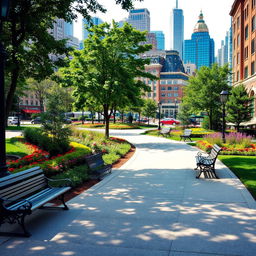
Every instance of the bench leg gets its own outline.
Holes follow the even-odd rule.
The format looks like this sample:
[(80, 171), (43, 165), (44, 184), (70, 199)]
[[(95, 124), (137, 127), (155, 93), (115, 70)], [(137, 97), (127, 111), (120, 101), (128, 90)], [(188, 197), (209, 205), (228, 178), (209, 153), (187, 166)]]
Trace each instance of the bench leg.
[(65, 210), (69, 210), (69, 209), (65, 202), (64, 198), (64, 194), (62, 194), (60, 199), (62, 202), (64, 206), (63, 209)]

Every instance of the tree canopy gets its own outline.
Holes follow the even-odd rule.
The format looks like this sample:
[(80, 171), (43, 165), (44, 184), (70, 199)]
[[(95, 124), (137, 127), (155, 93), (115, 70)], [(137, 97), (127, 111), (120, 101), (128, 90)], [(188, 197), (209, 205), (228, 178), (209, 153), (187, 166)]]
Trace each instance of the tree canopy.
[(183, 101), (189, 108), (191, 113), (207, 112), (209, 119), (209, 123), (210, 129), (216, 128), (220, 115), (221, 104), (220, 101), (220, 94), (222, 90), (229, 90), (228, 81), (229, 69), (227, 65), (223, 67), (219, 67), (217, 64), (213, 64), (212, 67), (201, 67), (197, 72), (195, 77), (190, 77), (188, 85), (185, 90), (185, 95)]
[(252, 105), (252, 101), (253, 99), (249, 97), (245, 89), (244, 85), (240, 84), (240, 85), (233, 87), (232, 86), (231, 94), (227, 103), (227, 120), (235, 124), (236, 127), (239, 132), (240, 123), (248, 121), (251, 119)]
[(63, 84), (69, 86), (71, 85), (75, 87), (74, 95), (77, 101), (81, 102), (87, 102), (102, 106), (104, 116), (106, 123), (106, 127), (105, 136), (109, 137), (109, 119), (115, 109), (122, 107), (129, 106), (134, 103), (136, 105), (143, 91), (149, 91), (149, 87), (140, 80), (135, 78), (147, 77), (153, 80), (157, 78), (151, 74), (144, 71), (145, 64), (149, 64), (149, 60), (140, 58), (139, 55), (151, 49), (150, 45), (140, 43), (146, 41), (145, 36), (146, 32), (141, 32), (133, 28), (130, 24), (126, 23), (120, 28), (117, 23), (113, 22), (112, 24), (104, 23), (100, 25), (91, 27), (88, 39), (84, 40), (84, 50), (73, 52), (73, 58), (70, 62), (69, 67), (61, 69), (63, 80)]
[[(17, 86), (24, 84), (26, 79), (31, 77), (39, 81), (44, 79), (53, 73), (55, 69), (65, 64), (62, 58), (49, 58), (50, 53), (56, 56), (67, 56), (70, 49), (66, 47), (66, 40), (55, 40), (48, 30), (52, 28), (56, 18), (59, 18), (69, 22), (77, 18), (78, 13), (89, 20), (91, 13), (96, 13), (97, 11), (106, 12), (106, 9), (96, 0), (63, 0), (59, 1), (47, 0), (11, 0), (9, 19), (4, 23), (3, 32), (0, 36), (7, 52), (6, 73), (6, 112), (7, 116), (11, 107), (14, 96)], [(122, 8), (127, 10), (133, 7), (134, 0), (113, 0), (117, 4), (121, 5)]]

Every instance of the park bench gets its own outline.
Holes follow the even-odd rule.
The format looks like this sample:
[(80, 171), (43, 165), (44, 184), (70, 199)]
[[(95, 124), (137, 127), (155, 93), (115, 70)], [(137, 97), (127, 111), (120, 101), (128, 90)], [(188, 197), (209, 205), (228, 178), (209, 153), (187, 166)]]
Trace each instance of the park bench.
[(94, 174), (99, 178), (97, 179), (101, 179), (102, 175), (103, 175), (108, 172), (109, 173), (113, 172), (112, 171), (112, 165), (110, 164), (105, 164), (102, 158), (103, 153), (95, 153), (97, 154), (90, 155), (85, 157), (87, 163), (89, 167), (93, 174)]
[(188, 138), (191, 142), (192, 141), (191, 138), (192, 130), (188, 129), (185, 129), (183, 133), (183, 134), (180, 135), (180, 140), (182, 140), (186, 141)]
[(166, 136), (170, 135), (171, 129), (170, 127), (162, 127), (160, 131), (159, 130), (159, 135), (161, 135), (165, 137), (168, 137)]
[[(29, 237), (31, 234), (26, 230), (25, 223), (25, 217), (37, 209), (45, 209), (58, 208), (68, 210), (68, 208), (64, 200), (64, 193), (71, 189), (70, 185), (71, 181), (67, 179), (59, 179), (57, 180), (49, 179), (44, 175), (43, 170), (38, 167), (34, 167), (27, 170), (0, 178), (0, 226), (5, 223), (13, 224), (18, 223), (22, 229), (23, 233), (0, 232), (0, 235), (9, 236), (22, 236)], [(43, 206), (54, 198), (58, 198), (65, 207), (57, 207)], [(56, 182), (61, 183), (65, 186), (59, 187), (55, 187), (51, 186)]]
[(209, 154), (205, 156), (203, 156), (201, 152), (198, 152), (197, 156), (196, 157), (196, 163), (197, 167), (194, 169), (197, 170), (199, 169), (199, 174), (195, 177), (198, 178), (199, 178), (202, 173), (204, 173), (205, 177), (211, 177), (218, 178), (215, 171), (215, 163), (218, 156), (221, 150), (221, 148), (217, 145), (215, 144), (212, 148)]

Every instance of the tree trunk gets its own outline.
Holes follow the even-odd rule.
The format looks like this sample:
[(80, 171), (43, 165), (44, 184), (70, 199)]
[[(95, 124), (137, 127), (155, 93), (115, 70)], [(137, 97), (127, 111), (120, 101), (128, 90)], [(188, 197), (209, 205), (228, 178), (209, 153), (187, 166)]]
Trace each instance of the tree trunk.
[(121, 112), (121, 121), (123, 124), (124, 120), (124, 112)]
[(108, 107), (108, 105), (104, 105), (104, 113), (105, 129), (105, 137), (108, 138), (109, 138), (109, 122), (110, 116), (108, 112), (109, 112)]
[(213, 128), (213, 117), (212, 110), (210, 110), (209, 113), (209, 127), (211, 131)]
[(92, 124), (94, 124), (94, 120), (93, 111), (91, 111), (91, 120)]

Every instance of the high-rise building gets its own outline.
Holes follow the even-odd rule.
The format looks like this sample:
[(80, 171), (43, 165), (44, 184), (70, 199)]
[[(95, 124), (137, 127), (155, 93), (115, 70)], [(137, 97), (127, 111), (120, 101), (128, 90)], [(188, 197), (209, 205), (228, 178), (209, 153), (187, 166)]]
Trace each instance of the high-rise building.
[(214, 40), (210, 37), (208, 28), (203, 18), (204, 18), (202, 12), (201, 12), (199, 16), (199, 19), (194, 28), (194, 30), (192, 36), (190, 40), (185, 40), (184, 43), (183, 62), (186, 63), (194, 63), (196, 66), (199, 70), (202, 66), (206, 66), (210, 67), (214, 62)]
[[(85, 19), (83, 19), (82, 22), (82, 39), (84, 40), (88, 38), (89, 33), (87, 29), (86, 30), (86, 26), (90, 26), (90, 23)], [(91, 23), (94, 25), (99, 25), (103, 23), (103, 20), (98, 17), (92, 17), (91, 19)]]
[(218, 49), (217, 60), (217, 62), (219, 66), (223, 66), (228, 63), (231, 68), (232, 57), (231, 59), (230, 57), (232, 53), (230, 55), (230, 51), (232, 51), (232, 46), (230, 46), (230, 43), (232, 43), (232, 40), (230, 40), (230, 37), (232, 37), (231, 32), (231, 30), (230, 30), (226, 32), (225, 40), (222, 40), (221, 43), (221, 47), (222, 48)]
[(232, 69), (233, 77), (233, 81), (232, 85), (235, 86), (242, 83), (245, 87), (249, 95), (254, 98), (252, 108), (253, 110), (251, 114), (252, 120), (246, 123), (246, 125), (251, 127), (256, 128), (256, 65), (256, 0), (235, 0), (232, 6), (230, 13), (232, 17), (233, 58)]
[(150, 59), (150, 64), (146, 66), (146, 71), (151, 73), (159, 78), (159, 80), (153, 81), (147, 78), (141, 79), (151, 88), (151, 92), (147, 92), (146, 98), (153, 99), (157, 103), (161, 102), (161, 114), (165, 117), (173, 117), (177, 115), (179, 105), (182, 99), (185, 85), (186, 87), (189, 76), (185, 72), (184, 67), (178, 52), (173, 50), (171, 51), (149, 51), (142, 56)]
[(184, 21), (183, 10), (178, 8), (178, 0), (176, 0), (176, 9), (175, 7), (172, 11), (171, 18), (171, 49), (176, 50), (177, 50), (182, 58), (183, 55), (183, 50), (184, 32)]
[(144, 9), (134, 9), (129, 11), (129, 14), (127, 22), (132, 25), (132, 26), (138, 30), (143, 31), (150, 31), (150, 13), (148, 9), (146, 8), (142, 8)]
[(66, 36), (73, 36), (73, 22), (69, 23), (71, 22), (64, 22), (64, 32)]
[(163, 32), (164, 31), (151, 31), (151, 33), (154, 33), (156, 35), (157, 47), (156, 46), (157, 50), (165, 50), (165, 36)]

